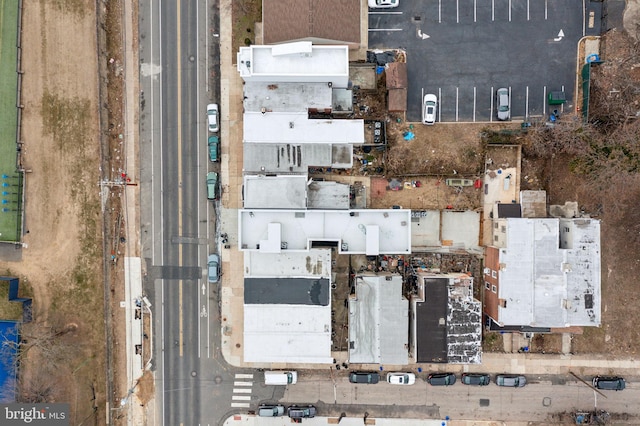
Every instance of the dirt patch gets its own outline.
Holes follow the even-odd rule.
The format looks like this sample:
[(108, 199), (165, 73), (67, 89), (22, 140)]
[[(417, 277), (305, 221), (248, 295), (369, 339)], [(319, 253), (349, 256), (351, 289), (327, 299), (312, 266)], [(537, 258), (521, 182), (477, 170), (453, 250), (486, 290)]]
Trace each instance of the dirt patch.
[(245, 46), (249, 46), (256, 43), (256, 32), (255, 24), (262, 21), (262, 2), (259, 0), (234, 0), (232, 3), (233, 28), (232, 39), (232, 52), (238, 52), (240, 47)]

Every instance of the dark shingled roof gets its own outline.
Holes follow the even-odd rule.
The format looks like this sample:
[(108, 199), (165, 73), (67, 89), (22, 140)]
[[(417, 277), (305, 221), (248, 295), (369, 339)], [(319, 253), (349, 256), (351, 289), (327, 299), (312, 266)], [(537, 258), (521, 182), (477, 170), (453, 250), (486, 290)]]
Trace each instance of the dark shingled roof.
[(330, 302), (329, 292), (329, 279), (287, 278), (245, 278), (244, 283), (244, 304), (278, 304), (301, 305), (316, 305), (327, 306)]
[(339, 42), (360, 45), (360, 0), (263, 0), (263, 40), (265, 44), (272, 44), (298, 40), (323, 39), (334, 44)]

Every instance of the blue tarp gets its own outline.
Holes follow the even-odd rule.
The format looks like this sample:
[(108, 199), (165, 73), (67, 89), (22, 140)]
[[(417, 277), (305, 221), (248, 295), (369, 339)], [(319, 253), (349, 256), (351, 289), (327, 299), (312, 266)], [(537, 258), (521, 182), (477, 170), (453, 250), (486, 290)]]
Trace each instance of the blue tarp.
[(15, 402), (16, 383), (17, 371), (17, 363), (16, 363), (19, 338), (19, 322), (15, 321), (0, 320), (0, 403), (10, 403)]

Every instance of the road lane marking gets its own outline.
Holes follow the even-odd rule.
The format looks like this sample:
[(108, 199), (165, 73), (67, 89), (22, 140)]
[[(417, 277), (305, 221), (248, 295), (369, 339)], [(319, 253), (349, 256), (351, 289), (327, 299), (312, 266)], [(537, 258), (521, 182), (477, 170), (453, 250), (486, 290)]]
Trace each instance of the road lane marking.
[(250, 406), (250, 404), (248, 403), (232, 403), (231, 406), (233, 408), (249, 408)]
[(244, 386), (247, 387), (251, 387), (253, 384), (253, 382), (248, 382), (234, 381), (233, 386), (237, 386), (240, 387)]
[(245, 374), (237, 373), (236, 375), (235, 373), (235, 378), (238, 379), (253, 379), (254, 375), (252, 374)]
[(252, 390), (251, 388), (234, 388), (233, 391), (234, 393), (243, 394), (251, 394)]
[[(181, 9), (180, 0), (178, 0), (176, 4), (177, 9), (176, 13), (177, 31), (177, 79), (178, 83), (177, 92), (177, 126), (178, 132), (177, 136), (178, 152), (178, 181), (182, 182), (182, 169), (181, 130), (181, 53), (180, 49), (181, 43), (181, 31), (180, 20), (181, 16), (180, 11)], [(184, 335), (183, 324), (183, 300), (182, 289), (183, 281), (179, 279), (179, 356), (184, 357), (183, 344)], [(178, 235), (182, 236), (182, 185), (178, 185)], [(178, 244), (179, 253), (178, 266), (182, 267), (182, 244)]]
[(249, 401), (251, 400), (251, 396), (239, 395), (233, 395), (232, 398), (232, 400), (239, 401)]

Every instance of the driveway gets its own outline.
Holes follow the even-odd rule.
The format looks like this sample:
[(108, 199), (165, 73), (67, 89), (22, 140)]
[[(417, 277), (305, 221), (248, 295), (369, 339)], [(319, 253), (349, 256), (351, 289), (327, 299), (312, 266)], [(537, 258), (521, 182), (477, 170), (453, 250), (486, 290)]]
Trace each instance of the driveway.
[(548, 115), (549, 109), (546, 100), (550, 91), (564, 91), (568, 101), (564, 108), (572, 107), (575, 89), (577, 43), (583, 34), (583, 9), (581, 0), (433, 0), (418, 2), (404, 0), (399, 7), (387, 12), (369, 12), (369, 49), (403, 48), (407, 51), (409, 85), (408, 112), (409, 121), (421, 121), (423, 93), (435, 93), (439, 99), (438, 121), (459, 122), (495, 121), (495, 91), (501, 87), (509, 88), (511, 95), (511, 117), (515, 119)]

